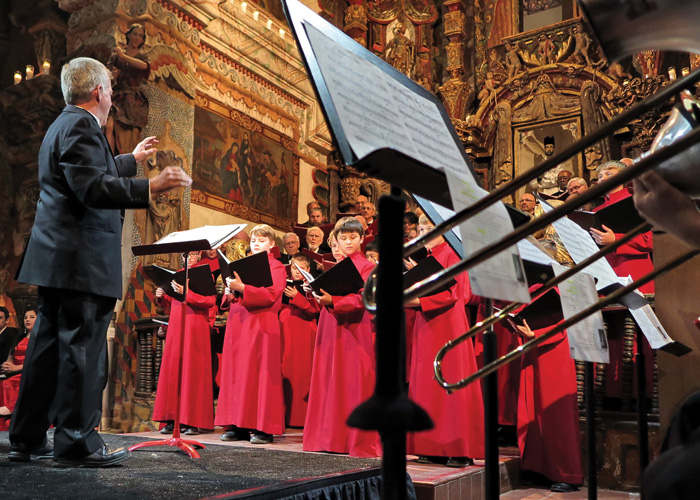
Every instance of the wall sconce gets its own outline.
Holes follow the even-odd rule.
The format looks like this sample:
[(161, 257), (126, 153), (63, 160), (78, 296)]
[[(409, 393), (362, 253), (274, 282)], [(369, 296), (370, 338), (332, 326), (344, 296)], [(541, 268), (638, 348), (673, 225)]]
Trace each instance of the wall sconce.
[(27, 65), (26, 68), (26, 79), (28, 80), (33, 78), (34, 76), (34, 66), (30, 65)]
[(260, 20), (259, 19), (259, 11), (255, 10), (257, 11), (254, 11), (253, 15), (253, 19), (256, 21)]
[(16, 71), (14, 74), (14, 83), (16, 84), (20, 83), (22, 79), (22, 75), (20, 71)]
[(47, 59), (45, 59), (42, 64), (42, 74), (47, 75), (50, 73), (50, 61)]

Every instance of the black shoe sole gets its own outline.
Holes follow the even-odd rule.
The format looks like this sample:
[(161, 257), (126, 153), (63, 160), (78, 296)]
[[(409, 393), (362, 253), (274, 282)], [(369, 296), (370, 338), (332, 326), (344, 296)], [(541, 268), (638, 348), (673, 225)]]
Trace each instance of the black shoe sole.
[(73, 468), (102, 468), (116, 466), (130, 457), (132, 453), (127, 453), (107, 460), (101, 461), (69, 460), (67, 459), (54, 459), (54, 467)]

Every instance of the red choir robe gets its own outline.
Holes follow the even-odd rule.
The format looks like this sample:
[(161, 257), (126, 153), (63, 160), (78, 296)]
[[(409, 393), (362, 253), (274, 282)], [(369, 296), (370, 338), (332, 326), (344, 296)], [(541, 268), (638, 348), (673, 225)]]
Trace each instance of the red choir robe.
[[(652, 254), (653, 248), (652, 233), (649, 231), (637, 236), (627, 243), (605, 257), (618, 275), (623, 278), (630, 276), (634, 279), (640, 278), (653, 270)], [(623, 335), (625, 314), (607, 314), (606, 319), (608, 326), (610, 362), (607, 367), (606, 374), (606, 395), (612, 397), (620, 397), (622, 393), (622, 365), (624, 346)], [(646, 360), (646, 377), (649, 398), (653, 387), (653, 351), (645, 340), (642, 347)], [(606, 201), (593, 210), (596, 211), (633, 195), (626, 187), (617, 192), (606, 195)], [(639, 288), (641, 293), (655, 293), (654, 280)], [(634, 390), (636, 395), (636, 369), (634, 375)], [(616, 233), (615, 238), (619, 239), (625, 235)], [(637, 353), (637, 346), (635, 341), (633, 356)]]
[(311, 376), (311, 370), (317, 327), (317, 316), (320, 310), (318, 302), (312, 297), (308, 297), (301, 291), (289, 301), (289, 305), (283, 305), (279, 316), (282, 341), (282, 372), (285, 407), (285, 420), (288, 425), (295, 427), (303, 427), (306, 416), (308, 398)]
[[(465, 388), (448, 395), (434, 380), (433, 363), (438, 350), (446, 343), (467, 331), (469, 327), (465, 310), (465, 298), (469, 285), (467, 275), (463, 273), (456, 278), (457, 284), (448, 290), (421, 298), (415, 318), (413, 333), (411, 370), (409, 378), (409, 397), (427, 411), (434, 423), (434, 429), (408, 434), (407, 453), (417, 455), (484, 458), (484, 412), (481, 384), (471, 384)], [(454, 382), (477, 371), (477, 366), (472, 342), (467, 340), (448, 353), (443, 360), (444, 374), (447, 381)], [(444, 242), (432, 248), (432, 254), (443, 267), (447, 268), (459, 262), (459, 256)]]
[[(11, 411), (13, 411), (18, 397), (21, 376), (21, 372), (4, 380), (0, 381), (0, 406), (5, 406)], [(29, 337), (24, 337), (13, 350), (11, 356), (13, 364), (20, 365), (24, 364)], [(5, 431), (9, 430), (10, 420), (0, 419), (0, 431)]]
[(178, 364), (180, 357), (180, 345), (183, 332), (181, 320), (182, 308), (185, 307), (184, 341), (182, 355), (182, 371), (179, 421), (184, 425), (206, 429), (214, 429), (214, 411), (212, 373), (210, 316), (216, 305), (216, 296), (202, 296), (191, 291), (187, 292), (186, 305), (165, 295), (162, 301), (170, 303), (170, 314), (153, 413), (153, 420), (163, 422), (174, 421), (176, 412)]
[[(521, 468), (541, 474), (554, 482), (561, 482), (579, 485), (583, 482), (581, 455), (576, 373), (574, 360), (570, 357), (568, 340), (565, 331), (549, 339), (522, 357), (519, 393), (518, 398), (518, 444), (521, 456)], [(540, 336), (552, 328), (533, 330), (534, 336)]]
[[(520, 371), (519, 363), (513, 362), (502, 367), (497, 370), (498, 410), (498, 425), (517, 425), (517, 414)], [(523, 344), (519, 335), (514, 333), (502, 322), (493, 326), (497, 341), (497, 359)], [(478, 367), (482, 368), (484, 364), (483, 359), (483, 334), (479, 334), (475, 336), (474, 347)], [(485, 303), (481, 301), (477, 313), (477, 322), (486, 319)], [(497, 304), (499, 308), (505, 304)]]
[[(382, 453), (377, 431), (363, 431), (346, 425), (347, 418), (356, 407), (373, 395), (376, 373), (374, 328), (370, 314), (364, 306), (360, 292), (346, 296), (333, 297), (333, 307), (322, 307), (319, 320), (314, 354), (308, 405), (304, 428), (303, 447), (304, 451), (323, 451), (349, 454), (356, 457), (376, 457)], [(358, 252), (349, 257), (355, 265), (362, 277), (366, 280), (375, 265)]]
[(220, 389), (215, 424), (223, 426), (234, 425), (244, 429), (256, 430), (269, 434), (283, 434), (285, 429), (283, 392), (282, 388), (280, 327), (278, 318), (287, 277), (285, 267), (269, 252), (268, 257), (274, 285), (267, 287), (245, 286), (243, 295), (231, 303), (226, 327), (222, 358)]

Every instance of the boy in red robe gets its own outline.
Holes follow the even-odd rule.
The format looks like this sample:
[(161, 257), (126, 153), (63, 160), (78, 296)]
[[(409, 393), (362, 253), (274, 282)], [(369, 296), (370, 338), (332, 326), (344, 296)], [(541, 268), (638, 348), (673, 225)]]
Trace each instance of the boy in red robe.
[[(301, 292), (289, 282), (284, 291), (284, 295), (288, 298), (288, 304), (283, 304), (279, 317), (283, 348), (282, 363), (282, 371), (285, 406), (285, 420), (288, 425), (294, 427), (303, 427), (306, 416), (308, 396), (317, 326), (317, 317), (320, 310), (318, 303), (311, 295)], [(292, 256), (290, 270), (293, 281), (300, 281), (304, 278), (296, 266), (310, 273), (311, 261), (304, 253), (298, 253)]]
[[(373, 393), (376, 373), (374, 331), (371, 316), (364, 306), (361, 291), (345, 296), (332, 296), (322, 290), (322, 295), (318, 296), (319, 303), (323, 306), (320, 314), (313, 363), (307, 413), (304, 427), (303, 446), (304, 451), (323, 451), (349, 454), (356, 457), (375, 457), (382, 453), (377, 431), (364, 431), (347, 426), (346, 421), (350, 414), (358, 405), (371, 397)], [(361, 254), (364, 231), (361, 223), (354, 218), (346, 217), (337, 222), (334, 233), (341, 252), (351, 260), (365, 281), (375, 266)]]
[[(443, 463), (452, 467), (465, 467), (473, 464), (473, 458), (484, 458), (484, 412), (481, 384), (472, 384), (450, 395), (434, 381), (433, 362), (438, 351), (444, 344), (465, 332), (469, 329), (465, 308), (465, 297), (469, 292), (468, 276), (463, 273), (456, 278), (457, 283), (448, 290), (416, 299), (405, 305), (417, 309), (412, 334), (412, 355), (409, 378), (409, 397), (428, 412), (435, 426), (431, 430), (408, 434), (407, 453), (419, 455), (419, 463)], [(443, 362), (445, 378), (449, 380), (461, 379), (477, 370), (477, 366), (472, 341), (461, 344), (450, 352)], [(459, 258), (441, 235), (425, 244), (429, 252), (445, 269), (459, 262)], [(435, 226), (423, 215), (419, 220), (419, 234), (425, 234)]]
[[(216, 306), (216, 296), (203, 296), (188, 290), (185, 304), (166, 295), (162, 288), (157, 288), (156, 293), (156, 305), (170, 304), (170, 316), (154, 405), (153, 420), (166, 423), (160, 433), (169, 434), (173, 432), (177, 401), (177, 383), (180, 342), (184, 333), (179, 421), (185, 427), (184, 434), (191, 435), (199, 434), (200, 429), (214, 429), (214, 415), (210, 336), (210, 317)], [(188, 267), (200, 266), (200, 252), (191, 252), (188, 256)], [(176, 292), (182, 294), (184, 288), (174, 281), (170, 284)], [(184, 330), (181, 326), (181, 308), (185, 306), (185, 319)]]
[[(230, 304), (222, 356), (221, 383), (215, 424), (225, 426), (226, 430), (220, 438), (225, 441), (250, 439), (252, 444), (266, 444), (272, 442), (274, 434), (283, 434), (285, 429), (281, 366), (281, 351), (280, 330), (278, 317), (286, 282), (286, 269), (270, 252), (275, 243), (275, 233), (271, 227), (263, 224), (253, 228), (250, 234), (250, 249), (253, 254), (267, 252), (273, 284), (267, 287), (256, 287), (243, 283), (237, 273), (227, 280), (227, 287), (224, 294), (224, 305)], [(247, 432), (252, 430), (252, 438)]]

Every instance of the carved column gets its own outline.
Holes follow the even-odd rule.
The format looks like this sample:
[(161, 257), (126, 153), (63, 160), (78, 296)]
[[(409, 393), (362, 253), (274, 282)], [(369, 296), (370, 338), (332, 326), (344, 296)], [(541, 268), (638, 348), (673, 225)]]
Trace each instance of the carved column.
[(577, 398), (579, 411), (582, 412), (585, 410), (585, 406), (584, 387), (585, 383), (584, 378), (584, 370), (585, 364), (581, 361), (575, 361), (576, 372), (577, 390)]
[(361, 0), (353, 0), (345, 11), (344, 20), (344, 31), (357, 42), (366, 47), (367, 45), (367, 33), (368, 27), (367, 12)]
[(464, 55), (466, 34), (465, 27), (466, 18), (461, 0), (447, 0), (444, 4), (447, 11), (444, 15), (444, 32), (449, 42), (446, 48), (447, 58), (447, 71), (450, 75), (450, 79), (438, 89), (444, 99), (447, 110), (452, 119), (464, 119), (466, 107), (468, 103), (470, 91), (469, 85), (463, 79), (465, 73), (464, 60)]
[(637, 327), (632, 317), (626, 312), (624, 321), (623, 338), (622, 378), (622, 411), (633, 411), (633, 391), (634, 369), (635, 365), (634, 361)]

